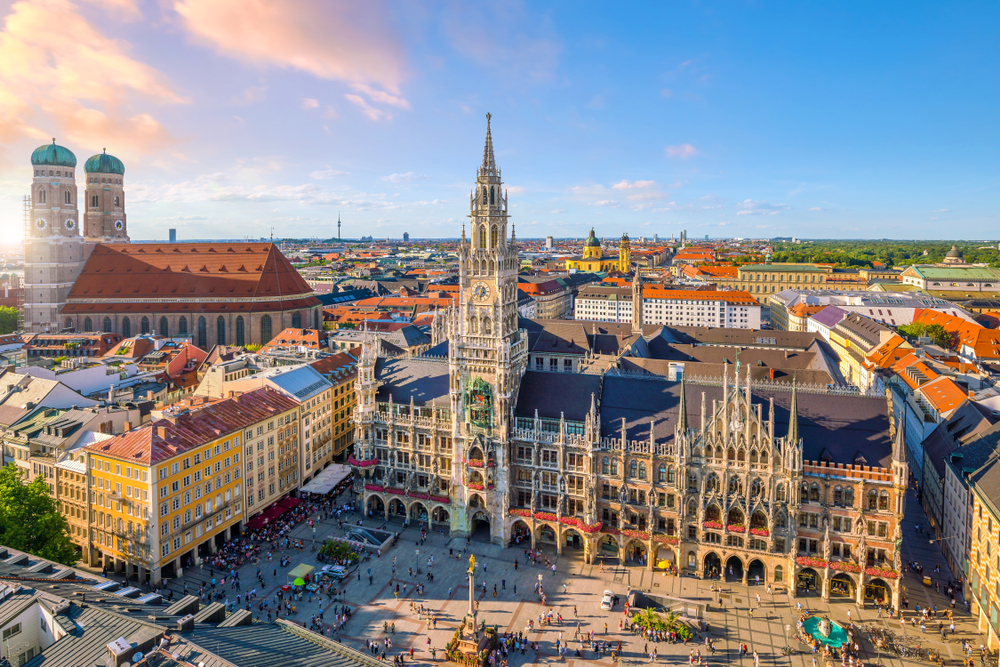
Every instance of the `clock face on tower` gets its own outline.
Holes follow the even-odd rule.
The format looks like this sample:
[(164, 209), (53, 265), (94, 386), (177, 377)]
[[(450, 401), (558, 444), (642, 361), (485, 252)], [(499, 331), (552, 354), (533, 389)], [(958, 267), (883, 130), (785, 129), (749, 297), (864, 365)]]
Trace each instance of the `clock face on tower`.
[(116, 230), (120, 231), (122, 230), (124, 225), (123, 221), (119, 220), (115, 221), (114, 226)]
[(44, 229), (47, 225), (47, 221), (43, 218), (40, 218), (36, 219), (35, 224), (38, 229)]
[(490, 289), (487, 284), (482, 282), (477, 282), (473, 287), (473, 294), (475, 298), (479, 301), (484, 301), (489, 297), (490, 293)]

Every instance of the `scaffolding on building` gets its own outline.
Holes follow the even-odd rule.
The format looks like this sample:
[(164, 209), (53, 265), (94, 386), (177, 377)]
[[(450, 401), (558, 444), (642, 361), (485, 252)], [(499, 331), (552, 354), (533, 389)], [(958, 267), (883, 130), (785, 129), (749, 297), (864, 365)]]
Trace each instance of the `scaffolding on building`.
[(23, 216), (22, 248), (24, 253), (25, 263), (24, 280), (22, 280), (21, 288), (18, 292), (17, 299), (18, 321), (17, 330), (23, 332), (25, 329), (25, 296), (27, 288), (28, 268), (27, 268), (30, 249), (29, 242), (31, 231), (31, 196), (24, 196), (22, 200)]

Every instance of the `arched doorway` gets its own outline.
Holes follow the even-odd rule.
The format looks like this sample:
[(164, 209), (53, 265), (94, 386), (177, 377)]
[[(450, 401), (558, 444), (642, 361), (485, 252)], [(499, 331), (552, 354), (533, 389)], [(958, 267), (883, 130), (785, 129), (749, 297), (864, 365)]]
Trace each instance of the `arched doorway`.
[(676, 555), (672, 547), (664, 545), (659, 545), (656, 550), (655, 557), (655, 567), (666, 570), (668, 569), (672, 570), (676, 565)]
[(511, 545), (530, 544), (531, 534), (530, 529), (526, 522), (518, 520), (513, 523), (511, 530)]
[(381, 498), (375, 495), (371, 495), (367, 500), (366, 508), (368, 517), (373, 518), (384, 518), (384, 514), (385, 510), (383, 502)]
[(412, 522), (427, 523), (428, 519), (428, 513), (424, 504), (420, 502), (414, 502), (410, 507), (409, 517)]
[(817, 592), (820, 579), (816, 571), (811, 568), (805, 568), (798, 573), (795, 584), (800, 594), (805, 595)]
[(566, 530), (564, 533), (564, 546), (572, 549), (583, 550), (584, 546), (584, 537), (576, 530), (571, 528)]
[(722, 569), (722, 565), (720, 557), (712, 551), (704, 557), (704, 574), (705, 578), (714, 579), (718, 579), (721, 575)]
[(556, 530), (551, 526), (543, 523), (538, 529), (538, 540), (545, 543), (555, 545), (557, 541)]
[(388, 518), (392, 518), (398, 516), (405, 518), (407, 516), (404, 504), (398, 498), (394, 498), (388, 502)]
[(865, 599), (875, 600), (879, 604), (884, 604), (886, 600), (891, 599), (891, 588), (881, 579), (876, 578), (868, 582), (865, 586)]
[(626, 544), (625, 551), (625, 558), (629, 563), (639, 565), (646, 565), (648, 555), (646, 547), (641, 541), (636, 540), (632, 540)]
[(833, 576), (830, 581), (830, 596), (846, 597), (854, 600), (855, 594), (855, 585), (853, 580), (848, 574), (842, 573), (838, 573)]
[(491, 528), (489, 516), (483, 510), (479, 510), (474, 512), (471, 518), (470, 534), (471, 538), (481, 541), (490, 542)]
[(449, 511), (442, 507), (437, 507), (432, 510), (432, 517), (433, 523), (438, 524), (446, 524), (450, 521), (450, 516)]
[(742, 560), (736, 556), (732, 556), (728, 558), (726, 563), (725, 578), (727, 582), (742, 582), (744, 569)]
[(747, 577), (748, 583), (753, 584), (760, 585), (766, 582), (766, 568), (762, 561), (755, 559), (748, 564), (747, 571)]

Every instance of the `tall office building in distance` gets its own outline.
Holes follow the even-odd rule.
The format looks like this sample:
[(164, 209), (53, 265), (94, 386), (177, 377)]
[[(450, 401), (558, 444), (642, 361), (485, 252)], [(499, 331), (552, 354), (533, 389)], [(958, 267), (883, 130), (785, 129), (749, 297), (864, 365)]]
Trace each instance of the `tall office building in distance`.
[(177, 235), (176, 230), (172, 228), (168, 230), (168, 239), (170, 243), (175, 243), (177, 239)]
[(404, 243), (408, 243), (409, 241), (409, 234), (405, 232), (403, 234), (403, 241)]
[(545, 246), (545, 248), (549, 250), (553, 249), (554, 245), (554, 239), (552, 235), (546, 237)]

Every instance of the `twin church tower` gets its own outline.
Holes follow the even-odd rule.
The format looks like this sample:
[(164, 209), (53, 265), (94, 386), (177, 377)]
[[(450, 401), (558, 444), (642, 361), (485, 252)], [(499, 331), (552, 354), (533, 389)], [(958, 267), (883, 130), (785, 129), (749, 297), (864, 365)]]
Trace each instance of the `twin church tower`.
[[(31, 155), (33, 174), (31, 194), (31, 213), (24, 230), (25, 286), (24, 329), (29, 332), (60, 332), (59, 314), (75, 281), (95, 246), (100, 243), (128, 243), (124, 193), (124, 165), (121, 160), (104, 152), (93, 156), (84, 163), (86, 182), (84, 203), (79, 203), (76, 176), (77, 158), (70, 150), (56, 144), (54, 139), (52, 144), (39, 147)], [(83, 211), (81, 234), (81, 207)]]

